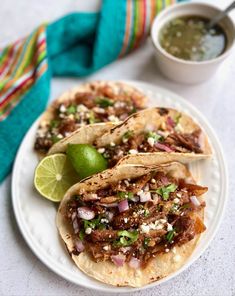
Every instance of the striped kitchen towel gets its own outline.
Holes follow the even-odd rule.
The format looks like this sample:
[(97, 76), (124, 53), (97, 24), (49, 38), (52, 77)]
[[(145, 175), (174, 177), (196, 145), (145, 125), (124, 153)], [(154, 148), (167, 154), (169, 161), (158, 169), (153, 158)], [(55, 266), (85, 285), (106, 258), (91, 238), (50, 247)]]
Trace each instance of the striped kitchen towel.
[(88, 75), (138, 47), (145, 39), (149, 32), (150, 26), (154, 16), (166, 6), (174, 3), (177, 0), (121, 0), (115, 1), (103, 0), (100, 13), (74, 13), (66, 16), (48, 25), (42, 25), (25, 38), (10, 45), (0, 51), (0, 183), (10, 170), (18, 147), (24, 135), (33, 122), (46, 107), (50, 91), (50, 81), (52, 77), (61, 76), (71, 76), (76, 77)]

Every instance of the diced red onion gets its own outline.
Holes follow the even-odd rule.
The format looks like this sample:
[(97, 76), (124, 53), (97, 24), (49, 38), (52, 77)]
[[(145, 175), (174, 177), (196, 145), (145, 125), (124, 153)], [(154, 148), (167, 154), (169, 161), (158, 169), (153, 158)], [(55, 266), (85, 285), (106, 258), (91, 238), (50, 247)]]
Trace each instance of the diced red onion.
[(118, 206), (119, 212), (123, 212), (129, 209), (129, 206), (128, 201), (129, 200), (125, 199), (123, 200), (120, 202), (119, 202)]
[(79, 227), (77, 219), (74, 219), (72, 224), (73, 226), (73, 228), (76, 235), (79, 231)]
[(129, 262), (128, 264), (131, 268), (136, 269), (140, 268), (140, 260), (134, 257), (132, 257)]
[(95, 212), (90, 209), (91, 208), (85, 207), (80, 207), (77, 209), (78, 217), (82, 219), (89, 220), (93, 219), (95, 216)]
[(164, 186), (167, 185), (168, 185), (169, 182), (167, 177), (166, 176), (162, 176), (160, 180), (161, 180), (161, 181)]
[(82, 252), (85, 248), (83, 242), (80, 240), (76, 240), (75, 243), (76, 250), (79, 252)]
[(201, 204), (197, 198), (196, 196), (191, 196), (190, 199), (193, 204), (193, 205), (197, 207), (201, 205)]
[(103, 206), (109, 208), (117, 207), (118, 205), (118, 203), (113, 203), (109, 204), (103, 203), (96, 203)]
[(123, 266), (124, 263), (126, 258), (125, 255), (121, 254), (117, 254), (119, 255), (112, 255), (111, 258), (115, 265), (118, 266)]
[(120, 250), (124, 253), (125, 253), (131, 250), (131, 247), (127, 247), (129, 246), (125, 247), (122, 247)]
[(147, 185), (143, 188), (143, 191), (147, 192), (148, 190), (149, 192), (149, 184), (145, 184)]
[(140, 195), (140, 202), (146, 202), (150, 200), (151, 200), (151, 193), (149, 192), (141, 192)]
[(173, 119), (171, 118), (173, 117), (168, 116), (166, 120), (167, 125), (171, 127), (172, 128), (176, 127), (175, 126), (175, 123)]
[(174, 151), (174, 150), (167, 146), (167, 145), (156, 142), (155, 144), (155, 148), (156, 147), (161, 150), (168, 152), (170, 152)]

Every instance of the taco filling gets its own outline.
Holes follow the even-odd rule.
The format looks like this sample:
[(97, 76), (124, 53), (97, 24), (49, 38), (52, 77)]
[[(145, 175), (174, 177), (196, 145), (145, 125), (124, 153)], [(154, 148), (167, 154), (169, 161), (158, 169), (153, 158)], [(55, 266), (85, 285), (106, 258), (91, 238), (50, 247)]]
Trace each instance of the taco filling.
[(58, 102), (58, 104), (54, 105), (53, 115), (49, 122), (45, 125), (40, 125), (37, 131), (35, 146), (35, 150), (44, 153), (46, 153), (53, 144), (65, 137), (69, 136), (74, 131), (80, 127), (89, 124), (104, 122), (118, 122), (124, 120), (131, 114), (143, 109), (143, 98), (139, 93), (134, 91), (130, 92), (126, 92), (120, 89), (118, 93), (115, 93), (113, 89), (107, 85), (105, 85), (90, 92), (79, 92), (75, 94), (75, 98), (62, 102)]
[(113, 142), (108, 145), (104, 147), (100, 147), (98, 151), (103, 154), (104, 157), (108, 159), (110, 168), (112, 167), (122, 158), (127, 155), (141, 153), (167, 152), (192, 153), (203, 153), (200, 143), (201, 130), (199, 128), (191, 133), (184, 133), (181, 128), (180, 124), (175, 120), (169, 117), (158, 129), (146, 129), (140, 133), (138, 133), (134, 130), (129, 130), (122, 135), (121, 141), (117, 144)]
[(199, 197), (207, 191), (207, 187), (203, 187), (193, 184), (186, 183), (184, 179), (176, 179), (163, 172), (152, 171), (152, 172), (137, 178), (121, 180), (115, 183), (111, 183), (108, 187), (94, 191), (85, 192), (81, 188), (77, 195), (73, 195), (66, 205), (65, 217), (72, 229), (71, 234), (74, 244), (73, 254), (78, 255), (84, 251), (89, 254), (92, 260), (96, 262), (110, 261), (117, 266), (122, 266), (125, 262), (132, 268), (145, 268), (149, 261), (160, 254), (167, 253), (176, 246), (180, 246), (192, 240), (196, 235), (201, 233), (205, 230), (205, 226), (197, 214), (201, 210), (205, 207), (205, 202), (201, 201)]

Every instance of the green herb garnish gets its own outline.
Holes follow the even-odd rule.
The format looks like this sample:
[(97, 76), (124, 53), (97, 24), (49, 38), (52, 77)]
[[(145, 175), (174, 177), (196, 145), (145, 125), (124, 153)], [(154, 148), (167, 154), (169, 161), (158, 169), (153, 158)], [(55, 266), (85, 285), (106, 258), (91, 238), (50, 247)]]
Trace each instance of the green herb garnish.
[(50, 127), (51, 129), (56, 128), (59, 126), (60, 121), (58, 120), (51, 120), (50, 125)]
[(134, 197), (134, 194), (131, 192), (125, 192), (119, 191), (117, 194), (117, 196), (121, 198), (122, 199), (126, 199), (124, 198), (130, 199)]
[(85, 231), (83, 230), (82, 229), (79, 233), (79, 237), (81, 241), (83, 241), (85, 236)]
[(147, 133), (146, 136), (147, 140), (148, 138), (152, 138), (155, 140), (153, 141), (159, 142), (164, 140), (163, 136), (160, 135), (154, 132), (151, 131)]
[(172, 242), (173, 239), (175, 234), (175, 230), (174, 229), (170, 231), (169, 231), (166, 236), (166, 238), (168, 242)]
[(134, 132), (131, 130), (129, 130), (123, 134), (122, 139), (123, 140), (127, 140), (132, 137), (134, 136)]
[(148, 209), (144, 209), (144, 215), (145, 217), (149, 216), (149, 212), (150, 213)]
[(52, 135), (51, 138), (52, 142), (55, 143), (61, 140), (61, 139), (56, 136), (57, 135)]
[(90, 111), (89, 116), (89, 121), (88, 119), (89, 123), (90, 124), (94, 124), (96, 121), (96, 119), (93, 111)]
[(98, 218), (90, 220), (83, 220), (84, 226), (85, 229), (90, 228), (95, 229), (97, 225), (98, 226), (99, 224), (101, 219), (100, 215)]
[(114, 242), (114, 245), (119, 246), (128, 246), (132, 244), (136, 241), (137, 241), (138, 237), (138, 232), (137, 230), (131, 231), (124, 230), (122, 231), (118, 231), (117, 235), (118, 235), (119, 238)]
[(66, 113), (69, 114), (75, 114), (76, 113), (76, 109), (77, 109), (75, 105), (71, 105), (67, 108)]
[(99, 98), (96, 98), (95, 102), (98, 106), (99, 104), (99, 107), (103, 108), (107, 108), (107, 107), (115, 105), (113, 104), (115, 103), (107, 98), (97, 97)]
[(175, 118), (174, 120), (176, 125), (179, 123), (181, 117), (182, 117), (181, 113), (178, 113)]
[(162, 187), (156, 190), (156, 194), (157, 192), (161, 197), (162, 195), (163, 200), (168, 200), (170, 193), (174, 192), (177, 188), (177, 185), (173, 184), (169, 184), (169, 185)]

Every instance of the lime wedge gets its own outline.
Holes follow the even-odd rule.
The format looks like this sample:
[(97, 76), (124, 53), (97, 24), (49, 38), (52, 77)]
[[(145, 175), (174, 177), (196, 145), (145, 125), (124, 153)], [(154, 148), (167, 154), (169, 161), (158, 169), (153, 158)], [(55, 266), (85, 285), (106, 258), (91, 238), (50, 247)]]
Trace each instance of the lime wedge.
[(66, 191), (74, 184), (79, 181), (79, 177), (67, 158), (67, 156), (63, 154), (54, 154), (43, 158), (36, 168), (34, 178), (34, 184), (37, 190), (41, 195), (50, 200), (56, 202), (60, 202), (62, 199)]
[(85, 178), (89, 176), (107, 169), (107, 161), (92, 145), (86, 144), (69, 144), (66, 152), (68, 157), (74, 168), (78, 174), (81, 179)]

